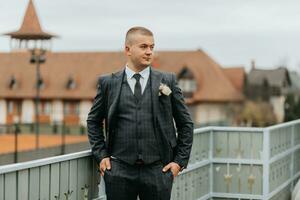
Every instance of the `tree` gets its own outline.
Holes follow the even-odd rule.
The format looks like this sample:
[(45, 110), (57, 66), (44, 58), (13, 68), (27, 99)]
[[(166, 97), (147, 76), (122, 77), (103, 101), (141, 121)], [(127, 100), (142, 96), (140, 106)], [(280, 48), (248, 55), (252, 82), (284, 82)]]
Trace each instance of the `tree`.
[(285, 111), (285, 116), (284, 121), (288, 121), (295, 120), (300, 118), (300, 101), (299, 97), (294, 94), (288, 94), (285, 101), (285, 107), (284, 105)]
[(240, 113), (239, 117), (243, 123), (252, 126), (259, 127), (263, 127), (275, 124), (276, 122), (276, 117), (273, 110), (272, 105), (266, 102), (260, 101), (246, 101)]

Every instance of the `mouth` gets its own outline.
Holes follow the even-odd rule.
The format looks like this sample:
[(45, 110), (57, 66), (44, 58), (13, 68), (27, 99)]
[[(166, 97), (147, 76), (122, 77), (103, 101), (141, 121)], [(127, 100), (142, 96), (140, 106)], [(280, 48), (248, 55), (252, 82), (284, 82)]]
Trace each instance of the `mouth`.
[(150, 61), (152, 59), (149, 57), (144, 57), (143, 59), (147, 61)]

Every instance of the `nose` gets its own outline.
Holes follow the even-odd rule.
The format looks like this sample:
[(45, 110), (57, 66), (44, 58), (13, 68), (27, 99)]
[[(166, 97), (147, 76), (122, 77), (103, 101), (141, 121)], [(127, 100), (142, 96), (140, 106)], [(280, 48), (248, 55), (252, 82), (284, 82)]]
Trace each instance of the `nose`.
[(151, 47), (148, 47), (146, 50), (146, 54), (149, 55), (151, 55), (153, 51), (152, 51)]

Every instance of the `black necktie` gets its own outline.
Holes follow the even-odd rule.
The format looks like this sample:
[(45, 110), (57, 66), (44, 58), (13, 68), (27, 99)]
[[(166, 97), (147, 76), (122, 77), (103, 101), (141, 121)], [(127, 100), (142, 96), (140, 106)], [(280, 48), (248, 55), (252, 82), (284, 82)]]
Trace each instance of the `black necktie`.
[(134, 90), (134, 96), (138, 99), (136, 100), (140, 101), (142, 95), (141, 88), (140, 80), (141, 76), (139, 73), (134, 74), (133, 76), (136, 80), (136, 82)]

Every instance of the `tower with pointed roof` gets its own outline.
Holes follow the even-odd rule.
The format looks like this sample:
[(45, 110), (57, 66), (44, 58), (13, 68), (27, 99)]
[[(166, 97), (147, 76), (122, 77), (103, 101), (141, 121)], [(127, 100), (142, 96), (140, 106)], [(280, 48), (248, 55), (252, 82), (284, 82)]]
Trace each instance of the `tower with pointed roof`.
[(37, 48), (50, 50), (52, 38), (57, 36), (46, 32), (42, 29), (34, 4), (32, 0), (29, 0), (29, 3), (21, 26), (18, 31), (11, 32), (4, 34), (10, 36), (11, 41), (10, 44), (11, 50), (24, 50)]

